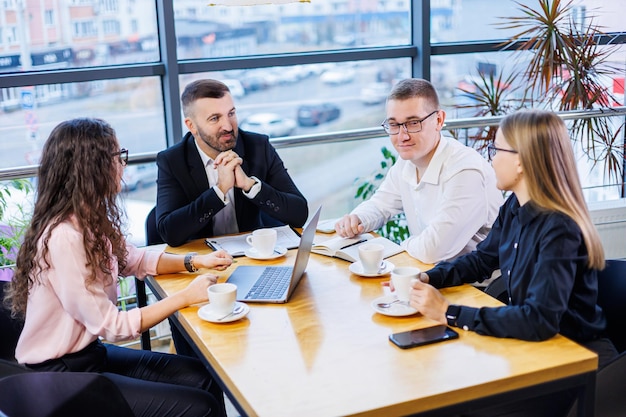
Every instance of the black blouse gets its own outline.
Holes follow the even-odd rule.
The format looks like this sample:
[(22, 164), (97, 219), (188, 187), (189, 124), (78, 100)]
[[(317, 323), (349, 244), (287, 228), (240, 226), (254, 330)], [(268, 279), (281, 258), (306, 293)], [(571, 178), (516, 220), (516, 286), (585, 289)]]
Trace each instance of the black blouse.
[(558, 212), (542, 210), (530, 202), (521, 207), (514, 193), (500, 209), (499, 215), (486, 239), (478, 245), (476, 251), (450, 262), (442, 262), (428, 272), (431, 284), (438, 288), (485, 280), (499, 267), (509, 293), (509, 306), (475, 308), (463, 306), (457, 319), (457, 325), (480, 334), (534, 341), (545, 340), (559, 333), (581, 343), (601, 337), (607, 323), (597, 302), (597, 270), (587, 268), (587, 251), (580, 228), (570, 217)]

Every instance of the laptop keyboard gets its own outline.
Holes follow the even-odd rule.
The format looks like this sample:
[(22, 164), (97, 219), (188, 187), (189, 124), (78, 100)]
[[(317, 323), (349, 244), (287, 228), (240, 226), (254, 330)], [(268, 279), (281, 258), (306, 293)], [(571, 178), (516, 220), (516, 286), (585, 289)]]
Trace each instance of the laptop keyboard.
[(282, 296), (289, 284), (292, 272), (292, 268), (286, 267), (271, 267), (267, 266), (261, 275), (245, 297), (247, 299), (276, 299)]

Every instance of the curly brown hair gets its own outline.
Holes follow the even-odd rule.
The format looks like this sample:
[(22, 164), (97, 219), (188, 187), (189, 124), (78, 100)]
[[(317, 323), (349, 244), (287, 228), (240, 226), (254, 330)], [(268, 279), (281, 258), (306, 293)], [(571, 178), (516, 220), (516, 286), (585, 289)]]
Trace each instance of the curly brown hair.
[[(126, 266), (127, 254), (124, 237), (121, 228), (123, 211), (117, 206), (118, 182), (119, 146), (114, 129), (103, 120), (90, 118), (80, 118), (62, 122), (53, 129), (43, 148), (38, 175), (37, 196), (32, 219), (18, 254), (16, 270), (4, 303), (10, 308), (14, 318), (23, 318), (26, 311), (28, 294), (34, 283), (39, 282), (39, 275), (50, 267), (48, 256), (49, 251), (48, 244), (51, 232), (56, 226), (73, 216), (82, 231), (88, 269), (92, 272), (86, 282), (87, 288), (97, 281), (97, 270), (106, 275), (112, 273), (111, 264), (115, 258), (121, 271)], [(38, 251), (38, 241), (42, 242), (41, 252)]]

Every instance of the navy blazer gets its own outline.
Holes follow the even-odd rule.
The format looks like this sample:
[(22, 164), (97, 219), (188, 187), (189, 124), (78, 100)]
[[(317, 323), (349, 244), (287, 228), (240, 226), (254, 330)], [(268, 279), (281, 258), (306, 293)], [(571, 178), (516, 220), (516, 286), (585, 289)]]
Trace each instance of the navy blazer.
[[(209, 185), (205, 169), (191, 133), (187, 133), (181, 142), (165, 150), (158, 153), (156, 162), (158, 167), (156, 217), (157, 229), (163, 240), (171, 246), (179, 246), (193, 239), (209, 237), (213, 236), (212, 218), (225, 206), (221, 199)], [(260, 192), (252, 199), (246, 197), (241, 189), (235, 188), (235, 204), (237, 221), (240, 232), (251, 231), (259, 228), (288, 224), (294, 227), (302, 227), (308, 218), (308, 206), (305, 198), (298, 189), (289, 175), (274, 147), (270, 144), (268, 136), (239, 130), (237, 144), (233, 150), (243, 159), (242, 168), (247, 175), (256, 177), (263, 183)]]

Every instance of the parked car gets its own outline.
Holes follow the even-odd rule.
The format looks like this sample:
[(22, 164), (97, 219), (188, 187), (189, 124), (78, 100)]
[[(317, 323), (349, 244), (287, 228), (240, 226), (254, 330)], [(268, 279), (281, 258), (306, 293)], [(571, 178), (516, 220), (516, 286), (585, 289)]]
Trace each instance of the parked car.
[(350, 83), (354, 80), (355, 74), (354, 69), (346, 67), (347, 68), (339, 68), (332, 70), (327, 70), (320, 76), (320, 80), (324, 83), (334, 85)]
[(385, 101), (391, 89), (390, 84), (383, 82), (378, 82), (367, 85), (363, 88), (360, 93), (360, 99), (363, 104), (377, 104), (381, 103)]
[(270, 137), (279, 137), (292, 135), (296, 128), (296, 122), (292, 119), (283, 117), (277, 114), (271, 113), (259, 113), (248, 117), (241, 122), (240, 128), (244, 130), (268, 135)]
[(297, 115), (297, 121), (300, 126), (316, 126), (322, 123), (329, 122), (338, 118), (339, 118), (341, 112), (339, 107), (332, 103), (324, 102), (326, 103), (309, 104), (303, 105), (298, 108)]
[(241, 83), (246, 93), (264, 90), (270, 87), (270, 85), (264, 77), (255, 75), (246, 75), (241, 79)]
[(129, 165), (124, 169), (123, 180), (124, 190), (129, 191), (136, 190), (145, 187), (155, 185), (157, 176), (157, 168), (155, 163), (149, 163), (151, 164)]
[(244, 96), (246, 92), (242, 84), (239, 80), (233, 79), (223, 79), (222, 82), (227, 85), (231, 93), (232, 97), (236, 98), (240, 98)]

